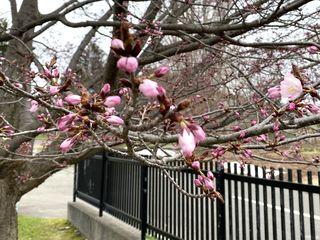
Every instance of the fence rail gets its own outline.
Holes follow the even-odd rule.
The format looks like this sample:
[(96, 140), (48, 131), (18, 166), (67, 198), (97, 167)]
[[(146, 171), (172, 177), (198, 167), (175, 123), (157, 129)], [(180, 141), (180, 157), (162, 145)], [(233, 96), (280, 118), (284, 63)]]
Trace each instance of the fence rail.
[[(207, 169), (214, 170), (216, 188), (225, 198), (224, 204), (219, 201), (206, 198), (192, 198), (183, 194), (174, 187), (169, 178), (161, 169), (145, 166), (133, 160), (120, 158), (114, 155), (101, 154), (80, 163), (76, 167), (74, 182), (74, 202), (77, 197), (99, 208), (99, 213), (101, 217), (104, 211), (141, 230), (141, 239), (145, 239), (147, 235), (160, 239), (204, 239), (208, 240), (241, 239), (302, 239), (320, 240), (320, 172), (314, 177), (312, 172), (307, 172), (307, 184), (302, 183), (303, 171), (297, 170), (296, 175), (297, 181), (293, 183), (293, 171), (280, 169), (277, 178), (272, 172), (268, 180), (266, 171), (262, 168), (262, 178), (257, 177), (261, 168), (250, 166), (238, 172), (237, 166), (229, 163), (226, 170), (219, 164), (205, 163)], [(183, 189), (192, 194), (200, 194), (199, 189), (194, 187), (193, 182), (197, 175), (192, 170), (175, 171), (169, 170), (167, 174)], [(317, 183), (313, 183), (313, 179), (317, 179)]]

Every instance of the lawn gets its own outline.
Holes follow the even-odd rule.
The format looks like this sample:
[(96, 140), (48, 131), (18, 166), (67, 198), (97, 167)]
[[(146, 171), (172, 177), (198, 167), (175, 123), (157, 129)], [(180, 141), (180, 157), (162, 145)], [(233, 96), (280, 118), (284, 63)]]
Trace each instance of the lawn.
[(67, 220), (63, 219), (52, 219), (38, 218), (26, 216), (19, 216), (18, 220), (19, 228), (19, 240), (84, 240), (85, 238), (80, 235), (78, 231), (69, 224)]

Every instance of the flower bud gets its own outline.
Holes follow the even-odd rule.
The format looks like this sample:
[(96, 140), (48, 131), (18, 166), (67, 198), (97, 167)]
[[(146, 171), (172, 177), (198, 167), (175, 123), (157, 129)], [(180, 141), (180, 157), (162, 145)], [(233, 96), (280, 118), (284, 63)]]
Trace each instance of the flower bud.
[(168, 66), (163, 66), (159, 68), (154, 72), (155, 77), (156, 76), (157, 77), (161, 77), (167, 74), (169, 71), (170, 70)]
[(192, 167), (195, 171), (199, 171), (200, 169), (200, 162), (198, 161), (194, 161), (194, 163), (193, 161), (191, 165)]
[(138, 60), (134, 57), (122, 57), (118, 60), (117, 65), (117, 66), (119, 69), (128, 73), (132, 73), (136, 71), (138, 67)]

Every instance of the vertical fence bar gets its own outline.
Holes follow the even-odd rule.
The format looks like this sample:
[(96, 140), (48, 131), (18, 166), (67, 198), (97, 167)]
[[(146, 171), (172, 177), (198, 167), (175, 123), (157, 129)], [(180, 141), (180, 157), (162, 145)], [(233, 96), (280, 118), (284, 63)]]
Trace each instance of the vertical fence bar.
[[(277, 240), (277, 230), (278, 228), (277, 223), (276, 206), (275, 192), (275, 188), (273, 185), (271, 188), (271, 194), (272, 210), (272, 220), (273, 236), (273, 240)], [(271, 179), (273, 180), (275, 179), (274, 172), (272, 169), (271, 174)]]
[[(235, 198), (235, 236), (240, 236), (239, 223), (239, 212), (238, 201), (239, 203), (238, 198), (238, 181), (235, 180), (234, 182)], [(238, 174), (237, 170), (238, 168), (237, 169), (237, 164), (232, 165), (234, 166), (234, 174)]]
[(141, 189), (140, 198), (140, 210), (141, 230), (141, 240), (145, 240), (146, 239), (147, 225), (147, 202), (148, 192), (147, 194), (148, 186), (148, 167), (144, 165), (141, 165), (141, 174), (140, 185)]
[(78, 164), (74, 164), (74, 177), (73, 181), (74, 179), (73, 190), (73, 202), (76, 202), (77, 190), (77, 179), (78, 175), (77, 177), (78, 173)]
[[(233, 222), (232, 211), (233, 213), (232, 194), (231, 181), (229, 178), (228, 183), (228, 194), (229, 214), (228, 219), (229, 217), (229, 239), (232, 240), (233, 238)], [(228, 167), (227, 173), (231, 174), (231, 166), (229, 161), (227, 165)]]
[[(253, 240), (253, 222), (252, 205), (252, 188), (251, 183), (248, 183), (248, 192), (249, 208), (249, 236), (250, 240)], [(247, 165), (248, 167), (247, 175), (251, 177), (251, 166), (253, 165)]]
[[(263, 185), (263, 197), (264, 213), (264, 226), (265, 238), (266, 240), (269, 239), (269, 234), (268, 223), (269, 225), (268, 218), (268, 213), (267, 196), (267, 189), (266, 185)], [(266, 172), (264, 167), (263, 170), (263, 178), (266, 178)]]
[[(186, 211), (185, 200), (185, 195), (183, 194), (179, 191), (179, 194), (181, 198), (182, 204), (182, 221), (181, 238), (184, 239), (185, 239), (185, 227), (187, 225), (183, 223), (187, 222), (188, 224), (188, 218), (187, 220), (185, 215)], [(186, 176), (185, 172), (181, 172), (181, 174), (180, 175), (182, 179), (181, 178), (182, 182), (181, 180), (181, 185), (183, 189), (186, 189), (185, 184), (185, 174)]]
[[(245, 200), (245, 196), (244, 181), (241, 181), (241, 201), (242, 223), (242, 239), (245, 240), (246, 238), (246, 215)], [(244, 173), (244, 167), (241, 167), (240, 173), (243, 177)]]
[(99, 217), (102, 217), (104, 208), (104, 200), (105, 182), (106, 164), (107, 158), (106, 153), (107, 152), (103, 151), (102, 156), (102, 160), (101, 177), (100, 193), (99, 206)]
[[(260, 222), (260, 191), (259, 184), (255, 184), (255, 189), (256, 211), (256, 238), (257, 240), (261, 240)], [(255, 166), (255, 177), (259, 177), (258, 174), (259, 174), (258, 169), (259, 171), (258, 166)]]
[[(286, 228), (285, 219), (284, 202), (284, 189), (282, 188), (280, 188), (280, 203), (281, 219), (281, 230), (282, 240), (286, 239)], [(279, 168), (279, 180), (282, 181), (283, 181), (283, 168)]]
[[(226, 230), (225, 221), (225, 203), (221, 202), (220, 200), (216, 200), (217, 222), (217, 239), (220, 240), (225, 240), (226, 238), (225, 234)], [(218, 192), (224, 197), (225, 197), (224, 175), (224, 168), (223, 164), (219, 162), (217, 166), (218, 168), (218, 174), (216, 178), (216, 187)]]
[[(290, 225), (291, 239), (294, 240), (295, 240), (295, 227), (294, 210), (293, 194), (293, 190), (290, 189), (289, 192), (289, 200), (290, 216)], [(288, 182), (292, 182), (292, 170), (290, 169), (288, 169)]]
[[(309, 199), (309, 203), (310, 221), (310, 226), (311, 236), (311, 240), (315, 240), (316, 239), (315, 234), (315, 228), (314, 211), (314, 206), (313, 197), (313, 193), (309, 192), (308, 195)], [(309, 171), (307, 173), (308, 180), (308, 184), (312, 185), (312, 173), (313, 172)]]
[[(301, 190), (298, 191), (299, 210), (300, 228), (300, 239), (303, 240), (305, 239), (305, 233), (304, 220), (304, 216), (303, 199), (303, 195)], [(301, 170), (297, 170), (297, 177), (298, 183), (302, 183), (302, 172)]]

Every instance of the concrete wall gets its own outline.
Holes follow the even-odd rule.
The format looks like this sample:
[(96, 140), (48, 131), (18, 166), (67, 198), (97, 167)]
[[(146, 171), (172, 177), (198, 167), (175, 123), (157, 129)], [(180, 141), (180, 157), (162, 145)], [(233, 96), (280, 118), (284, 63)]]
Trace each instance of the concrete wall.
[(98, 209), (87, 204), (82, 202), (68, 202), (68, 219), (71, 223), (74, 226), (89, 240), (140, 240), (140, 231), (110, 215), (105, 212), (103, 217), (98, 217)]

